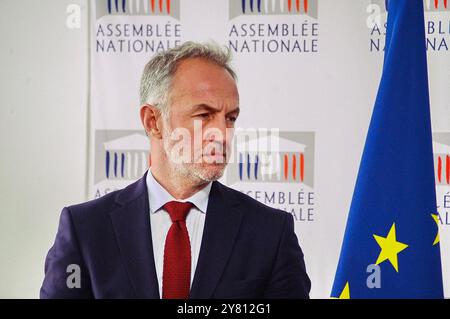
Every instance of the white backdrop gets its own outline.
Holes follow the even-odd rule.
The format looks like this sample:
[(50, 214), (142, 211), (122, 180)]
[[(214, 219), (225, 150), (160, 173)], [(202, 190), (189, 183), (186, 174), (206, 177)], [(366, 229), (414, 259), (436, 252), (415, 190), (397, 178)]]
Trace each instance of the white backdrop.
[[(274, 156), (279, 173), (265, 179), (261, 175), (261, 163), (255, 161), (264, 157), (264, 149), (257, 153), (236, 148), (236, 156), (242, 156), (241, 176), (239, 163), (231, 163), (221, 181), (269, 205), (289, 211), (294, 215), (297, 235), (305, 254), (307, 270), (312, 280), (311, 298), (327, 298), (331, 290), (356, 175), (381, 73), (386, 16), (383, 0), (311, 0), (307, 1), (269, 0), (197, 0), (181, 1), (98, 0), (91, 2), (90, 25), (91, 77), (88, 182), (89, 199), (96, 198), (130, 183), (140, 177), (148, 166), (148, 141), (140, 124), (138, 88), (140, 76), (144, 65), (155, 52), (169, 48), (188, 40), (201, 41), (213, 40), (232, 49), (240, 94), (241, 115), (236, 126), (244, 129), (255, 128), (279, 128), (280, 150)], [(450, 62), (448, 50), (450, 43), (450, 8), (445, 8), (443, 0), (425, 2), (428, 58), (437, 183), (437, 197), (441, 221), (440, 232), (446, 296), (450, 296), (450, 82)], [(256, 138), (265, 140), (261, 134)]]
[[(1, 40), (0, 63), (0, 211), (0, 298), (37, 298), (44, 274), (44, 259), (54, 240), (62, 207), (85, 200), (86, 166), (86, 129), (88, 60), (87, 21), (87, 0), (0, 0), (0, 36)], [(79, 28), (71, 29), (67, 27), (67, 6), (75, 4), (79, 5), (81, 23)]]

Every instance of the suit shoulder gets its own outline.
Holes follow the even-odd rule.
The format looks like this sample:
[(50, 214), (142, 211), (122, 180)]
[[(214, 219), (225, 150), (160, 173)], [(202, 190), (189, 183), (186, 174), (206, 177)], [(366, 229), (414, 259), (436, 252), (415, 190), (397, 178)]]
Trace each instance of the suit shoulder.
[(93, 216), (94, 215), (102, 214), (109, 211), (114, 208), (117, 204), (116, 203), (116, 199), (122, 190), (117, 190), (110, 193), (106, 194), (101, 197), (95, 199), (80, 203), (68, 206), (67, 207), (71, 214), (71, 215), (76, 217), (81, 218), (85, 215)]
[(283, 210), (274, 208), (262, 203), (259, 201), (244, 193), (234, 189), (222, 184), (220, 184), (223, 188), (225, 192), (233, 195), (240, 204), (244, 206), (247, 214), (253, 215), (257, 218), (262, 218), (274, 220), (283, 221), (292, 215)]
[(133, 200), (142, 195), (146, 189), (145, 180), (145, 174), (144, 177), (136, 181), (121, 189), (113, 191), (101, 197), (88, 201), (79, 204), (68, 206), (69, 210), (73, 216), (82, 217), (88, 214), (90, 219), (93, 216), (103, 216), (106, 212), (110, 212), (115, 209), (119, 207), (120, 205)]

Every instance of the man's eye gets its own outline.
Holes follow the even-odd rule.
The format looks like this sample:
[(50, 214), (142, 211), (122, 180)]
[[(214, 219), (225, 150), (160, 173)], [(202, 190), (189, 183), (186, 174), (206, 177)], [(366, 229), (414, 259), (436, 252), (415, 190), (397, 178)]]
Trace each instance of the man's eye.
[(231, 116), (227, 117), (228, 120), (232, 122), (235, 122), (237, 119), (238, 118), (234, 116)]
[(200, 113), (202, 114), (198, 114), (197, 117), (200, 117), (204, 119), (206, 119), (211, 115), (208, 113)]

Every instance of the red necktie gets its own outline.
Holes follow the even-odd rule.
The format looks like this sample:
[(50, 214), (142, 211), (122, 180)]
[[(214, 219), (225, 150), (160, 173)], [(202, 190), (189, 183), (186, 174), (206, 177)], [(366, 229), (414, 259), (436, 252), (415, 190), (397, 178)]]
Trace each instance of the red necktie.
[(189, 202), (182, 202), (172, 201), (167, 203), (162, 207), (169, 213), (172, 223), (167, 235), (165, 243), (164, 256), (163, 272), (162, 299), (187, 299), (189, 295), (190, 287), (191, 261), (191, 250), (189, 237), (186, 225), (186, 217), (190, 210), (194, 205)]

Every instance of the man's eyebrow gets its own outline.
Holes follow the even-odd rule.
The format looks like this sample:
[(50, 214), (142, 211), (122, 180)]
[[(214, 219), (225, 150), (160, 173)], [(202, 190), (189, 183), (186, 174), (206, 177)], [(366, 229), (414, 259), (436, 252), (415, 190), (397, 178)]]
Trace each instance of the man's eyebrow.
[(203, 103), (202, 104), (198, 104), (193, 106), (193, 110), (194, 112), (200, 110), (206, 110), (212, 112), (217, 112), (220, 110), (218, 109), (213, 107), (207, 104)]
[[(195, 112), (201, 110), (205, 110), (211, 112), (219, 112), (220, 110), (209, 105), (204, 103), (200, 104), (198, 104), (193, 106), (193, 112)], [(239, 115), (240, 109), (238, 105), (237, 107), (227, 113), (228, 114), (235, 112), (237, 112)]]

